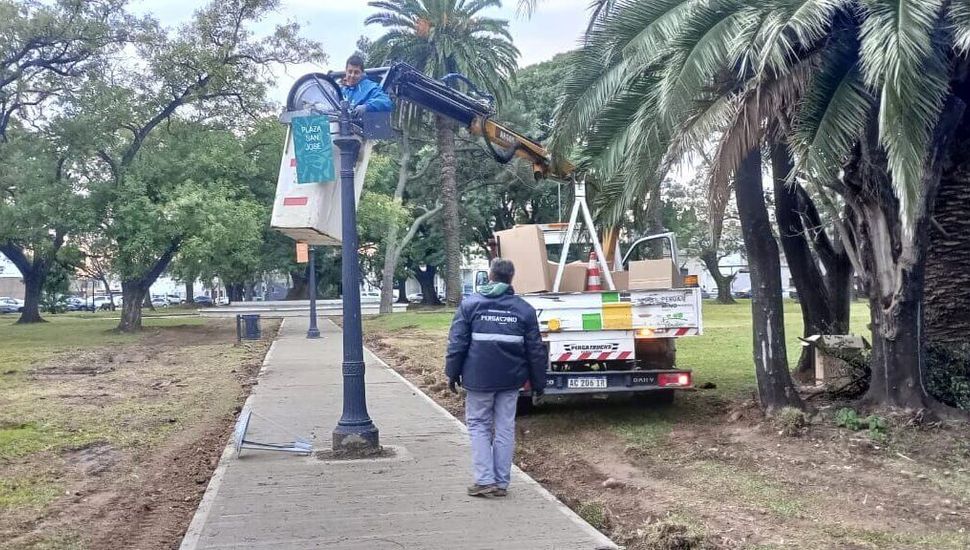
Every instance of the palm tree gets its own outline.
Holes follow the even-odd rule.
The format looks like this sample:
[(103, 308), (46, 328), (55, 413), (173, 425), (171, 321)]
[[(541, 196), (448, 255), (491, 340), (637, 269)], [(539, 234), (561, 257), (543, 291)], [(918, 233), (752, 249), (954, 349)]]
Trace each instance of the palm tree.
[(713, 205), (723, 204), (730, 181), (743, 186), (742, 176), (756, 177), (752, 169), (766, 145), (780, 146), (777, 169), (791, 161), (785, 181), (807, 185), (824, 207), (869, 294), (874, 330), (873, 375), (868, 397), (872, 402), (917, 407), (932, 405), (921, 384), (921, 308), (929, 229), (937, 192), (951, 181), (967, 183), (961, 171), (970, 168), (965, 132), (958, 132), (970, 94), (967, 84), (967, 54), (970, 49), (970, 7), (966, 3), (925, 0), (660, 0), (620, 3), (589, 32), (588, 45), (576, 57), (576, 71), (558, 118), (558, 150), (568, 150), (580, 143), (590, 159), (588, 165), (608, 181), (601, 196), (604, 215), (617, 219), (692, 147), (714, 144), (717, 150), (711, 175)]
[[(383, 10), (368, 17), (365, 23), (384, 26), (388, 31), (373, 43), (373, 52), (386, 61), (406, 61), (427, 74), (438, 77), (453, 73), (462, 73), (500, 99), (509, 94), (509, 82), (516, 69), (519, 52), (512, 43), (507, 21), (481, 16), (481, 12), (489, 8), (502, 6), (500, 0), (387, 0), (369, 2), (370, 6)], [(446, 254), (446, 297), (448, 305), (457, 306), (462, 297), (461, 264), (461, 244), (458, 191), (456, 179), (455, 123), (437, 114), (435, 120), (438, 147), (441, 161), (441, 196), (443, 207)]]

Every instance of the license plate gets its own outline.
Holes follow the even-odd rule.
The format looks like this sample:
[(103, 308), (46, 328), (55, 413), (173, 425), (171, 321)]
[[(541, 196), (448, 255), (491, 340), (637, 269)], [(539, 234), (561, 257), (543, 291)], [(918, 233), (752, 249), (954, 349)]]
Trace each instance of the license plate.
[(582, 378), (568, 378), (568, 388), (585, 389), (592, 389), (607, 388), (607, 379), (604, 377), (586, 377)]

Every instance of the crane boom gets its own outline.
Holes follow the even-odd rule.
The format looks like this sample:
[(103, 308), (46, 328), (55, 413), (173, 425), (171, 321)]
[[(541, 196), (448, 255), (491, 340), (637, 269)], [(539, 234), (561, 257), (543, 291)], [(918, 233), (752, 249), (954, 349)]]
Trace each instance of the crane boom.
[[(492, 97), (478, 91), (474, 85), (464, 77), (456, 74), (448, 75), (441, 80), (432, 79), (406, 63), (397, 63), (388, 69), (383, 79), (382, 88), (389, 94), (456, 121), (466, 127), (470, 133), (483, 138), (496, 160), (504, 164), (517, 157), (532, 163), (534, 175), (537, 179), (552, 176), (568, 178), (574, 170), (574, 165), (565, 161), (555, 162), (550, 152), (538, 141), (493, 120), (495, 113)], [(454, 79), (465, 83), (478, 98), (460, 91), (451, 84)]]

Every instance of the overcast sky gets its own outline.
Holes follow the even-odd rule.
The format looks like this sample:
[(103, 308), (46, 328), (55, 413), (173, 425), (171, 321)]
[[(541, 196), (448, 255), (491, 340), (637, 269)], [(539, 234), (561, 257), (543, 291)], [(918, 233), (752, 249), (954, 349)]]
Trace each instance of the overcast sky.
[[(302, 75), (315, 70), (341, 68), (347, 57), (353, 53), (357, 39), (362, 35), (373, 38), (381, 34), (381, 27), (364, 25), (364, 19), (376, 10), (367, 5), (367, 0), (282, 0), (282, 7), (275, 19), (264, 23), (257, 31), (268, 32), (278, 23), (294, 20), (301, 24), (303, 34), (322, 43), (329, 58), (329, 67), (302, 66), (290, 68), (287, 74), (278, 74), (279, 80), (271, 98), (281, 104), (293, 80)], [(531, 19), (516, 16), (516, 0), (505, 0), (501, 9), (486, 10), (483, 14), (509, 20), (514, 41), (521, 53), (520, 66), (525, 66), (549, 59), (554, 55), (574, 48), (585, 27), (589, 0), (545, 0)], [(133, 7), (138, 12), (151, 13), (165, 25), (175, 26), (190, 19), (194, 11), (205, 3), (197, 0), (134, 0)]]

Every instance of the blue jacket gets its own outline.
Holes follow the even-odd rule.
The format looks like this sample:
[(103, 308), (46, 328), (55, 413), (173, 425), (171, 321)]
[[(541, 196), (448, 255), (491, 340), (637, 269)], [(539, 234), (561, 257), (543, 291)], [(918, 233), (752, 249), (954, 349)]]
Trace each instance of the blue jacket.
[(456, 313), (450, 330), (446, 361), (446, 373), (450, 380), (461, 377), (461, 383), (466, 389), (474, 391), (504, 391), (518, 389), (528, 380), (534, 388), (545, 388), (548, 363), (548, 353), (541, 339), (535, 309), (522, 299), (514, 295), (514, 291), (510, 286), (504, 293), (493, 295), (474, 294), (464, 299)]
[(363, 78), (356, 86), (350, 87), (341, 85), (342, 97), (349, 102), (351, 109), (360, 105), (365, 105), (368, 112), (383, 112), (392, 111), (394, 107), (392, 100), (383, 90), (379, 84), (367, 78)]

